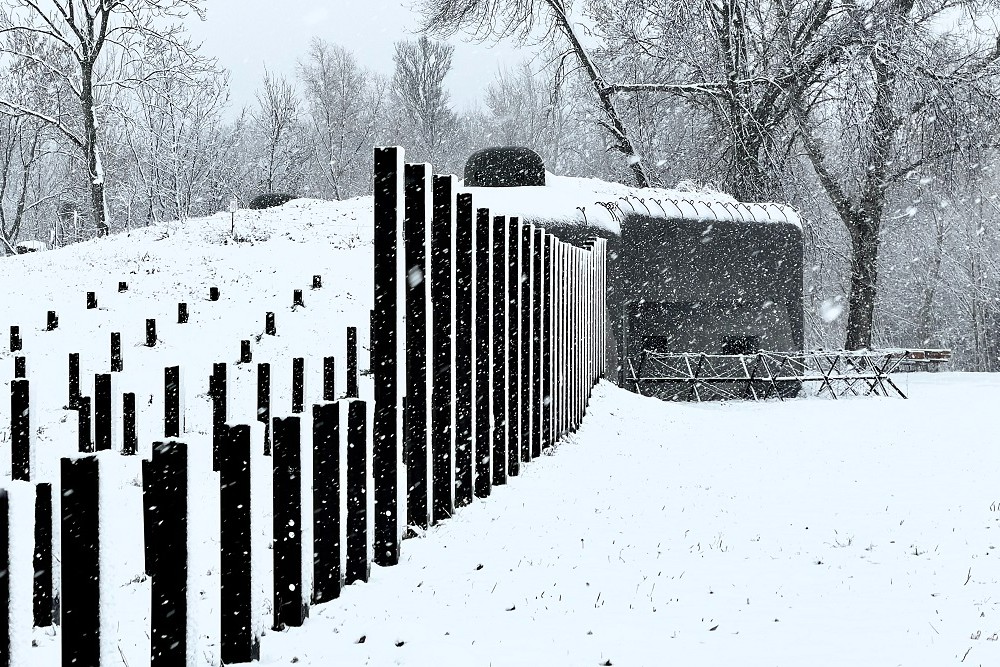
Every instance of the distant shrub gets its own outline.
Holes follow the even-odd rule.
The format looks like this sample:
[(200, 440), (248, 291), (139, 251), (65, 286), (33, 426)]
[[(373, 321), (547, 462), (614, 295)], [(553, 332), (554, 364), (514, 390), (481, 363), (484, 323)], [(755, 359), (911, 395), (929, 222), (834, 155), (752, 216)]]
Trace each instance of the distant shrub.
[(486, 148), (476, 152), (468, 158), (464, 172), (464, 186), (469, 187), (500, 187), (545, 186), (545, 168), (541, 157), (529, 148), (508, 146)]
[(281, 205), (296, 198), (295, 195), (284, 193), (266, 193), (256, 197), (249, 203), (249, 209), (256, 210), (269, 208)]

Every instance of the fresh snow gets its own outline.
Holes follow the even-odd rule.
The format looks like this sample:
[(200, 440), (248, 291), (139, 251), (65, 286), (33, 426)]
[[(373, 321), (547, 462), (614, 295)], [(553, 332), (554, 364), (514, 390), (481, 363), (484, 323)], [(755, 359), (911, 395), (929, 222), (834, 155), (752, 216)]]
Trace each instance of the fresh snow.
[[(638, 396), (602, 382), (595, 388), (583, 426), (505, 486), (402, 546), (402, 563), (390, 569), (373, 566), (371, 582), (347, 587), (339, 600), (313, 608), (305, 627), (262, 635), (262, 665), (754, 665), (1000, 665), (997, 551), (1000, 499), (994, 477), (1000, 463), (993, 412), (1000, 392), (999, 376), (938, 373), (897, 377), (910, 399), (804, 399), (758, 403), (676, 404)], [(337, 393), (343, 392), (345, 327), (358, 326), (361, 369), (367, 368), (367, 319), (371, 301), (371, 198), (338, 203), (298, 199), (274, 210), (237, 212), (238, 243), (231, 242), (229, 213), (0, 261), (0, 276), (7, 286), (0, 325), (20, 324), (28, 359), (38, 478), (58, 485), (58, 457), (76, 451), (76, 426), (64, 410), (67, 353), (82, 352), (83, 393), (92, 392), (93, 373), (107, 371), (110, 331), (122, 330), (124, 371), (115, 377), (115, 390), (138, 393), (140, 453), (147, 458), (162, 416), (162, 367), (180, 362), (185, 374), (186, 440), (194, 450), (192, 552), (190, 665), (218, 664), (216, 480), (208, 467), (210, 409), (206, 391), (212, 361), (230, 361), (231, 422), (247, 421), (253, 414), (254, 373), (235, 364), (243, 337), (253, 340), (254, 362), (271, 361), (275, 416), (288, 414), (292, 355), (308, 357), (310, 400), (317, 397), (321, 356), (337, 355)], [(136, 461), (102, 454), (104, 501), (106, 598), (108, 664), (148, 665), (148, 581), (142, 575), (141, 504)], [(270, 552), (264, 546), (269, 500), (265, 483), (255, 499), (256, 625), (270, 629)], [(35, 629), (33, 649), (22, 631), (16, 638), (15, 667), (58, 664), (58, 633)], [(16, 576), (26, 570), (25, 532), (30, 524), (30, 494), (14, 483)], [(9, 471), (9, 400), (0, 400), (0, 471)], [(0, 343), (0, 392), (8, 397), (13, 355)], [(144, 318), (157, 317), (159, 342), (155, 349), (142, 348)], [(279, 336), (258, 339), (266, 310), (276, 311)], [(192, 322), (175, 325), (177, 301), (188, 301)], [(306, 309), (291, 310), (292, 288), (305, 288)], [(58, 311), (60, 329), (44, 333), (45, 310)], [(97, 292), (99, 311), (84, 309), (87, 290)], [(221, 287), (221, 301), (206, 301), (209, 286)], [(323, 275), (323, 289), (308, 290), (312, 274)], [(362, 397), (372, 396), (369, 378), (362, 378)], [(129, 281), (129, 292), (117, 294), (118, 280)], [(15, 604), (24, 611), (24, 587)]]

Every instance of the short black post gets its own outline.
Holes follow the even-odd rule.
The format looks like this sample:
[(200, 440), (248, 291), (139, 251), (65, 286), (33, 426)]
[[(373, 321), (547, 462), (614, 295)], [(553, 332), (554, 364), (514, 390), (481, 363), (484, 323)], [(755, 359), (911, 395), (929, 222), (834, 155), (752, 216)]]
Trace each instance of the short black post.
[(321, 275), (313, 275), (312, 280), (312, 289), (316, 290), (322, 288), (322, 279)]
[(188, 304), (182, 302), (178, 304), (178, 318), (177, 320), (179, 324), (188, 323), (189, 319)]
[(474, 440), (475, 464), (475, 497), (483, 498), (490, 495), (492, 482), (491, 466), (490, 413), (491, 404), (490, 395), (491, 346), (490, 333), (490, 298), (491, 276), (490, 214), (488, 209), (477, 209), (474, 246), (475, 253), (474, 294), (476, 307), (473, 357), (475, 361), (475, 390), (474, 394), (475, 408)]
[(273, 529), (274, 615), (274, 628), (279, 630), (286, 626), (300, 627), (309, 613), (302, 587), (302, 523), (301, 490), (301, 421), (299, 417), (273, 418)]
[(136, 398), (134, 393), (123, 393), (123, 431), (122, 454), (128, 456), (137, 454), (138, 445), (136, 427)]
[(110, 368), (111, 372), (121, 372), (123, 369), (123, 364), (121, 350), (121, 336), (120, 332), (111, 332), (111, 343)]
[(112, 383), (110, 374), (95, 374), (94, 420), (95, 447), (98, 452), (112, 450)]
[(68, 408), (73, 409), (77, 407), (80, 395), (80, 353), (69, 353), (68, 362), (68, 382), (69, 386), (68, 391)]
[(257, 421), (262, 422), (265, 426), (264, 456), (268, 456), (271, 454), (270, 417), (271, 412), (270, 407), (270, 363), (258, 363), (257, 368)]
[(47, 318), (46, 331), (52, 331), (58, 328), (58, 319), (56, 311), (47, 311)]
[(34, 571), (33, 588), (33, 626), (38, 627), (50, 627), (54, 621), (52, 557), (53, 518), (52, 487), (50, 483), (40, 483), (35, 486), (34, 536), (33, 567)]
[(220, 584), (221, 659), (223, 664), (247, 663), (259, 659), (259, 638), (253, 633), (252, 616), (251, 462), (252, 447), (250, 427), (246, 425), (227, 427), (226, 455), (220, 462), (219, 479), (220, 489)]
[(92, 398), (81, 396), (78, 400), (77, 410), (78, 414), (78, 451), (82, 453), (90, 453), (95, 451), (94, 444), (91, 432), (92, 428)]
[(251, 343), (249, 339), (241, 340), (241, 349), (239, 363), (244, 364), (252, 362), (252, 358)]
[(179, 442), (154, 442), (152, 459), (143, 465), (143, 492), (145, 532), (150, 541), (147, 566), (151, 579), (151, 665), (185, 666), (187, 648), (188, 510), (188, 496), (187, 445)]
[(272, 336), (276, 335), (276, 329), (275, 316), (274, 312), (266, 312), (265, 321), (265, 334)]
[(145, 327), (146, 335), (145, 345), (148, 347), (155, 347), (157, 342), (156, 323), (155, 319), (147, 318)]
[(101, 664), (100, 653), (100, 634), (102, 611), (100, 591), (99, 468), (97, 457), (91, 456), (61, 459), (61, 563), (60, 604), (62, 616), (61, 645), (63, 667)]
[(335, 400), (335, 357), (329, 356), (324, 357), (323, 370), (323, 401), (331, 401)]
[(17, 352), (22, 350), (23, 344), (19, 332), (19, 326), (10, 326), (10, 340), (9, 347), (11, 352)]
[(432, 335), (431, 442), (433, 482), (433, 519), (438, 522), (454, 514), (454, 399), (452, 388), (454, 370), (452, 366), (453, 342), (452, 292), (453, 276), (452, 236), (455, 229), (455, 216), (453, 190), (454, 178), (450, 176), (433, 175), (433, 211), (431, 223), (431, 319)]
[(96, 292), (87, 292), (86, 297), (86, 309), (95, 309), (98, 307), (97, 303)]
[(10, 596), (11, 588), (10, 563), (10, 518), (8, 492), (4, 487), (0, 492), (0, 602), (0, 656), (0, 667), (11, 667), (12, 662), (11, 619), (13, 613)]
[(304, 307), (303, 290), (299, 289), (293, 289), (293, 308), (300, 307)]
[(496, 486), (507, 483), (507, 435), (506, 431), (507, 399), (507, 345), (506, 341), (507, 325), (507, 245), (506, 236), (507, 224), (504, 216), (494, 216), (492, 222), (493, 241), (491, 261), (492, 290), (491, 329), (492, 340), (491, 345), (493, 381), (492, 390), (492, 481)]
[(173, 366), (164, 368), (164, 438), (180, 438), (181, 424), (180, 385), (180, 366)]
[(31, 452), (29, 390), (29, 379), (20, 379), (11, 381), (11, 450), (12, 480), (31, 481)]
[(368, 462), (366, 442), (367, 430), (367, 413), (365, 400), (347, 400), (347, 489), (346, 562), (345, 585), (360, 581), (368, 581), (370, 571), (367, 547), (367, 528), (368, 524), (367, 509), (368, 488), (367, 484)]
[(301, 357), (294, 357), (292, 361), (292, 414), (299, 414), (304, 412), (305, 378), (305, 359)]
[(218, 287), (210, 287), (209, 294), (209, 301), (218, 301), (220, 297), (220, 291)]
[(14, 379), (27, 379), (26, 357), (22, 356), (16, 356), (14, 359)]
[(347, 332), (347, 390), (346, 394), (347, 398), (358, 398), (358, 388), (357, 331), (356, 327), (348, 327)]
[(128, 286), (127, 282), (121, 281), (118, 284), (118, 292), (120, 293), (128, 291)]
[(209, 383), (212, 408), (213, 471), (218, 471), (222, 448), (225, 435), (223, 427), (228, 419), (227, 365), (223, 362), (213, 364), (213, 371)]
[(340, 497), (341, 492), (340, 473), (341, 468), (340, 423), (340, 404), (335, 403), (313, 405), (313, 432), (312, 436), (313, 456), (313, 583), (314, 587), (312, 601), (317, 604), (339, 597), (343, 582), (341, 563), (342, 544), (340, 536), (341, 532)]

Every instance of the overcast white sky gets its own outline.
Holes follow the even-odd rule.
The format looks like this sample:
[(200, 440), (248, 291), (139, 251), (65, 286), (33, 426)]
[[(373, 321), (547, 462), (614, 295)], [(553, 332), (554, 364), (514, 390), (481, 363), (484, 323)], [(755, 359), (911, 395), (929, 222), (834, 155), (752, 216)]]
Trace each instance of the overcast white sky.
[[(297, 59), (303, 55), (311, 38), (315, 36), (350, 49), (363, 66), (389, 75), (392, 71), (393, 43), (402, 38), (413, 38), (420, 19), (406, 0), (206, 0), (207, 19), (204, 23), (194, 19), (187, 22), (191, 34), (195, 40), (203, 42), (203, 54), (216, 57), (231, 73), (231, 93), (234, 107), (253, 104), (255, 91), (261, 83), (265, 64), (270, 71), (293, 75)], [(530, 49), (519, 50), (510, 44), (470, 43), (457, 38), (450, 41), (456, 46), (452, 73), (447, 82), (455, 107), (462, 109), (480, 99), (484, 89), (493, 79), (498, 67), (511, 66), (533, 54)]]

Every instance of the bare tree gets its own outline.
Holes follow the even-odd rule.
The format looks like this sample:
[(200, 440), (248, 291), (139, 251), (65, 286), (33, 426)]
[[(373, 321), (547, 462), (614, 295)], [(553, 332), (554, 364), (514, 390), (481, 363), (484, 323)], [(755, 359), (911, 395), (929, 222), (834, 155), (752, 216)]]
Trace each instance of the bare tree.
[(451, 108), (448, 93), (443, 82), (451, 67), (454, 46), (431, 40), (424, 35), (415, 40), (396, 41), (394, 59), (395, 66), (391, 87), (393, 97), (405, 121), (415, 149), (413, 157), (437, 164), (445, 162), (445, 145), (454, 134), (457, 126), (457, 116)]
[(265, 193), (274, 192), (277, 184), (286, 190), (296, 190), (301, 179), (302, 163), (305, 153), (301, 135), (300, 101), (291, 83), (283, 76), (274, 76), (265, 70), (263, 86), (257, 93), (257, 107), (251, 115), (260, 150), (259, 167), (259, 185)]

